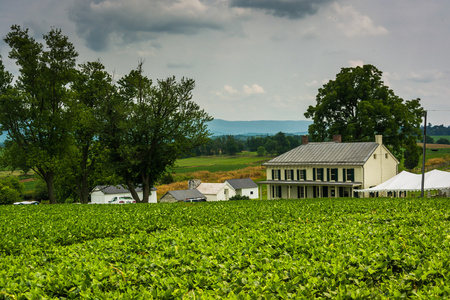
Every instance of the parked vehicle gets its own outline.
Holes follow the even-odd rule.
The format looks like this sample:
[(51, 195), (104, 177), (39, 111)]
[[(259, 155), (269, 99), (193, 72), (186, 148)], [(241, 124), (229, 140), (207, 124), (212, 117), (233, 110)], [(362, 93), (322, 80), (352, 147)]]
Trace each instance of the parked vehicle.
[(109, 201), (107, 202), (110, 204), (132, 204), (137, 202), (131, 197), (115, 197)]
[(14, 205), (38, 205), (39, 203), (39, 201), (20, 201), (22, 202), (16, 202), (12, 204)]
[(206, 202), (206, 199), (204, 198), (187, 198), (183, 201), (186, 202)]

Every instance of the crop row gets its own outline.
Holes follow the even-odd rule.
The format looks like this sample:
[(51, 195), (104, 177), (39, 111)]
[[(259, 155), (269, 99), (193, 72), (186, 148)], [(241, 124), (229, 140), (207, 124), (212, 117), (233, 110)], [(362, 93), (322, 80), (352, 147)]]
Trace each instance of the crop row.
[(441, 298), (450, 296), (450, 225), (449, 204), (446, 198), (434, 199), (336, 199), (277, 201), (241, 201), (216, 203), (108, 206), (104, 205), (73, 205), (22, 207), (1, 207), (2, 253), (0, 261), (0, 299), (81, 298), (116, 299), (231, 298), (243, 299), (268, 298), (391, 298)]

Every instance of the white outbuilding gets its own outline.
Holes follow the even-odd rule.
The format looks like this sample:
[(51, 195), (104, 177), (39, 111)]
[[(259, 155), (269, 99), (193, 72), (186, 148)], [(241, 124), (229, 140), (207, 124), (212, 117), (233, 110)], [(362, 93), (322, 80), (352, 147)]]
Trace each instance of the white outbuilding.
[(232, 186), (229, 183), (225, 182), (223, 183), (201, 183), (196, 189), (201, 193), (206, 196), (207, 201), (225, 201), (230, 199), (228, 198), (235, 196), (236, 192)]
[[(100, 185), (95, 187), (91, 193), (91, 203), (100, 204), (106, 204), (115, 198), (126, 197), (132, 197), (131, 193), (128, 189), (121, 185), (117, 186), (108, 186)], [(151, 190), (151, 193), (149, 197), (149, 203), (157, 203), (157, 198), (156, 191), (157, 189), (153, 187)], [(136, 192), (141, 200), (143, 197), (143, 192), (141, 188), (136, 188)]]
[(232, 179), (226, 180), (234, 189), (236, 191), (236, 195), (243, 196), (247, 196), (251, 199), (259, 199), (258, 186), (251, 178), (244, 178), (242, 179)]

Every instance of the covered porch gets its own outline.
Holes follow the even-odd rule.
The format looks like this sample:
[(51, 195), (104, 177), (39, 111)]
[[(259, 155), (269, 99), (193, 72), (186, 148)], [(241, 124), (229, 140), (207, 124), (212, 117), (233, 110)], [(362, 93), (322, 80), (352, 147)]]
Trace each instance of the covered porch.
[(331, 182), (309, 181), (278, 180), (259, 181), (260, 189), (262, 184), (267, 184), (267, 200), (276, 199), (292, 199), (315, 198), (326, 198), (349, 197), (358, 197), (356, 190), (362, 186), (362, 182)]

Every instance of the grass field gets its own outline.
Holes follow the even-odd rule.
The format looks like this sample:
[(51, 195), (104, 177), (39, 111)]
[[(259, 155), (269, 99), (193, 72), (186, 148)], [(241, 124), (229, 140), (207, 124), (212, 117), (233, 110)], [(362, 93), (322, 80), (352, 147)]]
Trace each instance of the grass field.
[(435, 142), (441, 138), (444, 138), (450, 141), (450, 135), (445, 135), (443, 136), (431, 136)]
[(231, 201), (223, 202), (117, 205), (74, 205), (0, 206), (0, 229), (2, 236), (0, 247), (0, 299), (327, 299), (444, 299), (450, 297), (450, 202), (445, 198), (418, 199), (414, 198), (369, 198), (363, 199), (335, 198), (331, 199), (276, 200), (270, 201)]
[(242, 169), (251, 166), (260, 166), (264, 162), (271, 159), (273, 157), (259, 157), (252, 153), (245, 153), (248, 155), (228, 156), (211, 156), (195, 157), (183, 159), (178, 160), (173, 170), (174, 174), (190, 173), (200, 171), (218, 172), (223, 171), (229, 171)]

